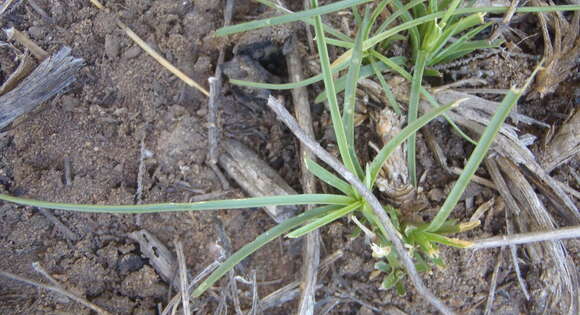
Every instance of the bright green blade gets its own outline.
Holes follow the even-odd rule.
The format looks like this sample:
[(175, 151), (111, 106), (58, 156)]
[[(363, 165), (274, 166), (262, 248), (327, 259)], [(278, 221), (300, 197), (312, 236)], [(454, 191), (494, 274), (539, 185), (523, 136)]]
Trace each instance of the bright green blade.
[[(398, 73), (406, 79), (410, 81), (412, 79), (411, 74), (401, 67), (392, 61), (392, 58), (388, 58), (377, 52), (376, 50), (372, 49), (371, 54), (382, 62), (390, 68)], [(469, 142), (477, 146), (477, 142), (472, 139), (456, 125), (454, 121), (452, 120), (444, 113), (443, 116), (452, 127), (460, 135)], [(436, 108), (441, 106), (433, 96), (423, 87), (421, 87), (420, 91), (425, 98), (432, 106)]]
[[(424, 72), (427, 61), (428, 53), (422, 50), (419, 50), (414, 68), (411, 84), (408, 112), (408, 125), (410, 125), (417, 119), (420, 97), (420, 91), (422, 87), (423, 72)], [(407, 143), (407, 165), (412, 185), (417, 187), (416, 164), (416, 132), (411, 133)]]
[[(400, 32), (434, 20), (445, 16), (447, 12), (443, 11), (444, 12), (438, 12), (426, 15), (401, 24), (397, 26), (379, 33), (366, 40), (363, 45), (363, 50), (365, 51), (380, 43), (391, 36)], [(580, 10), (580, 5), (553, 5), (555, 6), (541, 7), (518, 7), (515, 12), (522, 13), (548, 12), (563, 11), (575, 11)], [(453, 15), (462, 15), (482, 12), (483, 13), (502, 13), (507, 11), (510, 7), (479, 7), (477, 8), (462, 8), (456, 9), (453, 13)]]
[(390, 87), (384, 78), (384, 77), (376, 65), (376, 62), (373, 56), (370, 57), (371, 62), (371, 66), (373, 69), (375, 76), (378, 78), (382, 88), (392, 109), (394, 110), (396, 114), (401, 115), (402, 115), (402, 111), (399, 104), (396, 99)]
[(326, 214), (331, 211), (338, 209), (340, 206), (333, 205), (313, 209), (305, 212), (295, 217), (289, 219), (275, 226), (266, 232), (261, 234), (253, 241), (245, 245), (226, 260), (204, 281), (196, 288), (192, 294), (193, 297), (199, 297), (225, 274), (231, 270), (245, 258), (266, 244), (294, 228), (299, 226), (312, 219)]
[[(325, 40), (325, 35), (322, 26), (322, 20), (320, 15), (315, 16), (315, 32), (317, 40), (317, 44), (322, 72), (324, 77), (324, 83), (329, 96), (328, 100), (331, 117), (332, 122), (340, 154), (342, 161), (347, 169), (356, 174), (356, 169), (350, 153), (345, 131), (338, 103), (337, 95), (331, 69), (329, 56), (327, 46)], [(315, 10), (318, 6), (318, 0), (312, 0), (312, 5)]]
[[(355, 45), (353, 49), (353, 53), (350, 59), (350, 64), (346, 79), (345, 94), (343, 108), (343, 120), (346, 136), (347, 143), (349, 147), (354, 148), (355, 145), (354, 140), (354, 113), (356, 98), (356, 89), (357, 89), (361, 66), (363, 58), (362, 43), (365, 38), (365, 35), (368, 29), (370, 20), (370, 11), (368, 6), (367, 6), (362, 24), (360, 24), (355, 40)], [(353, 160), (357, 160), (356, 155), (353, 156)]]
[(346, 195), (351, 196), (353, 195), (353, 190), (351, 186), (345, 181), (336, 176), (314, 161), (310, 159), (305, 159), (305, 163), (307, 168), (311, 172), (319, 179), (342, 192)]
[(261, 197), (253, 198), (209, 201), (190, 203), (167, 203), (132, 205), (97, 205), (56, 203), (10, 196), (11, 195), (0, 194), (0, 200), (2, 200), (22, 205), (43, 208), (83, 212), (100, 213), (153, 213), (162, 212), (185, 211), (215, 210), (260, 207), (272, 205), (294, 205), (323, 204), (346, 205), (352, 203), (353, 199), (344, 195), (322, 194), (311, 194)]
[[(290, 14), (254, 21), (239, 24), (218, 29), (215, 34), (217, 36), (223, 36), (243, 32), (260, 28), (283, 24), (298, 21), (304, 21), (308, 18), (314, 17), (318, 18), (322, 15), (342, 10), (349, 7), (372, 1), (373, 0), (343, 0), (326, 5)], [(321, 24), (321, 31), (323, 28)]]
[[(324, 31), (333, 36), (344, 41), (348, 42), (352, 42), (352, 39), (338, 30), (327, 24), (323, 24)], [(258, 2), (275, 9), (284, 13), (292, 14), (293, 12), (277, 4), (267, 0), (255, 0)], [(307, 18), (303, 20), (306, 24), (314, 25), (314, 18)]]
[(450, 192), (441, 208), (435, 217), (428, 226), (425, 231), (432, 232), (439, 230), (446, 221), (459, 200), (482, 161), (486, 155), (500, 129), (511, 110), (532, 80), (540, 67), (538, 66), (523, 88), (519, 89), (512, 88), (504, 98), (490, 122), (484, 131), (477, 145), (471, 155), (462, 173)]
[(444, 59), (449, 55), (454, 52), (457, 47), (463, 43), (472, 39), (476, 35), (483, 31), (485, 29), (494, 23), (490, 22), (479, 26), (471, 30), (463, 35), (458, 39), (454, 42), (446, 47), (442, 47), (437, 51), (434, 52), (428, 63), (428, 66), (430, 66), (441, 63), (443, 59)]
[(293, 231), (287, 235), (290, 238), (297, 238), (309, 233), (312, 231), (317, 229), (345, 216), (350, 213), (357, 210), (361, 206), (361, 202), (355, 202), (352, 204), (344, 207), (340, 209), (334, 211), (328, 214), (323, 217), (317, 219), (310, 223), (309, 223), (302, 227)]

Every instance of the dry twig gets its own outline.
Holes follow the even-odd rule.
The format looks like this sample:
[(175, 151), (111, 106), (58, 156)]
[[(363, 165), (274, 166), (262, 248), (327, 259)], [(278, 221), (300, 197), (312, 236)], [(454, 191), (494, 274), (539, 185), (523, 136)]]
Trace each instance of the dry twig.
[[(32, 280), (21, 277), (5, 271), (0, 271), (0, 276), (1, 276), (17, 281), (27, 284), (54, 292), (67, 297), (91, 309), (99, 314), (104, 315), (110, 315), (111, 313), (92, 303), (83, 298), (64, 290), (60, 284), (52, 286), (43, 284)], [(56, 281), (51, 276), (52, 280), (50, 281)]]
[[(315, 290), (317, 278), (317, 271), (320, 258), (320, 239), (318, 229), (306, 235), (304, 242), (301, 295), (298, 310), (296, 313), (302, 315), (313, 314), (315, 302)], [(292, 89), (292, 94), (296, 118), (301, 128), (305, 131), (308, 136), (314, 138), (314, 132), (312, 124), (312, 119), (308, 97), (308, 90), (304, 87)], [(316, 179), (313, 175), (307, 168), (305, 163), (306, 159), (314, 160), (315, 158), (308, 148), (301, 144), (299, 155), (303, 193), (308, 194), (316, 193)], [(286, 58), (290, 80), (292, 82), (298, 82), (304, 80), (303, 71), (303, 66), (300, 54), (296, 45), (296, 38), (292, 38), (294, 47), (288, 54)], [(312, 209), (312, 206), (306, 206), (305, 211)]]
[(379, 201), (369, 189), (351, 172), (345, 167), (332, 155), (323, 148), (313, 139), (306, 134), (300, 127), (292, 115), (286, 110), (282, 104), (273, 97), (269, 96), (268, 105), (301, 142), (311, 150), (317, 157), (323, 161), (333, 169), (352, 185), (361, 195), (373, 210), (383, 228), (387, 231), (387, 235), (407, 272), (417, 291), (430, 303), (441, 312), (445, 314), (452, 314), (454, 313), (426, 287), (420, 277), (416, 269), (413, 261), (404, 247), (402, 242), (394, 227)]

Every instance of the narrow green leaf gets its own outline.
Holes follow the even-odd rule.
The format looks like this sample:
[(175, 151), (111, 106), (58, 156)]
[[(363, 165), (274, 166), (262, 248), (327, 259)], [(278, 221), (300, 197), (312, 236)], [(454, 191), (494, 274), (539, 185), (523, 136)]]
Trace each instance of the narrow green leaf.
[[(349, 151), (349, 149), (345, 131), (338, 104), (337, 95), (330, 65), (330, 60), (325, 39), (325, 35), (322, 26), (322, 20), (320, 14), (315, 17), (315, 32), (317, 40), (316, 42), (319, 53), (320, 60), (325, 86), (329, 96), (328, 101), (330, 109), (332, 122), (334, 129), (341, 158), (346, 168), (352, 172), (356, 172), (355, 166)], [(312, 2), (314, 10), (318, 7), (318, 0), (313, 0)]]
[(224, 275), (235, 267), (240, 262), (245, 258), (266, 244), (294, 228), (303, 224), (309, 220), (326, 214), (331, 211), (336, 210), (338, 206), (332, 205), (334, 206), (328, 206), (316, 208), (305, 212), (295, 217), (289, 219), (275, 226), (274, 227), (258, 236), (254, 241), (245, 245), (226, 260), (205, 280), (196, 288), (192, 294), (194, 297), (198, 297), (208, 289)]
[[(385, 31), (380, 32), (368, 39), (363, 44), (363, 50), (366, 51), (391, 36), (400, 32), (417, 26), (444, 16), (447, 12), (438, 12), (426, 15), (419, 18), (416, 18)], [(520, 7), (515, 10), (518, 13), (553, 12), (558, 11), (575, 11), (580, 10), (580, 5), (553, 5), (555, 6), (541, 7)], [(482, 12), (483, 13), (502, 13), (507, 11), (510, 7), (479, 7), (475, 8), (461, 8), (454, 10), (453, 15), (462, 15)]]
[(346, 195), (351, 196), (353, 195), (353, 190), (350, 184), (336, 176), (314, 161), (310, 159), (305, 159), (305, 163), (309, 171), (311, 172), (319, 179), (342, 192)]
[[(320, 16), (326, 14), (342, 10), (349, 7), (372, 1), (373, 0), (343, 0), (326, 5), (290, 14), (259, 20), (239, 24), (231, 26), (223, 27), (217, 30), (215, 34), (217, 36), (223, 36), (270, 26), (278, 25), (298, 21), (304, 21), (308, 18), (313, 17), (320, 18)], [(323, 30), (322, 25), (320, 30)]]
[(462, 57), (476, 50), (480, 49), (495, 48), (500, 46), (503, 42), (503, 40), (499, 39), (492, 42), (485, 40), (472, 41), (464, 42), (455, 47), (453, 51), (449, 51), (444, 55), (441, 56), (441, 58), (438, 58), (434, 61), (438, 61), (444, 63), (452, 61)]
[(446, 47), (442, 47), (438, 50), (433, 53), (433, 57), (429, 59), (428, 66), (435, 65), (441, 63), (443, 59), (444, 59), (451, 53), (449, 52), (454, 52), (457, 47), (463, 43), (472, 39), (476, 35), (483, 31), (485, 29), (494, 23), (490, 22), (479, 26), (471, 30), (463, 35), (458, 39), (454, 42)]
[[(376, 50), (372, 49), (370, 53), (390, 68), (398, 73), (406, 79), (410, 81), (412, 78), (411, 74), (401, 67), (396, 64), (392, 62), (391, 58), (388, 58), (377, 52)], [(444, 113), (443, 116), (452, 127), (455, 130), (465, 139), (471, 143), (477, 146), (477, 142), (472, 139), (456, 125), (454, 121), (452, 120)], [(433, 107), (437, 108), (441, 106), (433, 96), (423, 87), (421, 87), (421, 93), (425, 98)]]
[(327, 204), (344, 205), (351, 204), (354, 200), (351, 198), (343, 195), (321, 194), (310, 194), (260, 197), (252, 198), (208, 201), (192, 203), (167, 203), (132, 205), (99, 205), (59, 203), (36, 200), (10, 196), (11, 195), (0, 194), (0, 200), (2, 200), (22, 205), (42, 208), (95, 213), (154, 213), (163, 212), (186, 211), (215, 210), (260, 207), (271, 205), (295, 205), (318, 204)]
[[(368, 6), (365, 10), (364, 20), (360, 26), (355, 39), (355, 46), (354, 46), (349, 68), (346, 78), (345, 94), (343, 108), (343, 114), (342, 118), (346, 136), (347, 145), (353, 150), (355, 146), (354, 139), (354, 113), (356, 98), (356, 91), (358, 84), (358, 80), (360, 76), (360, 71), (363, 57), (362, 46), (366, 29), (367, 29), (370, 18), (370, 11)], [(352, 158), (355, 162), (357, 159), (356, 154)]]
[(428, 123), (436, 117), (440, 115), (454, 106), (458, 105), (459, 101), (458, 102), (439, 107), (425, 114), (407, 126), (381, 149), (377, 155), (373, 160), (370, 167), (372, 182), (374, 184), (381, 167), (391, 153), (400, 145), (412, 134)]
[(382, 88), (386, 96), (390, 106), (395, 112), (397, 114), (402, 116), (402, 112), (400, 106), (395, 97), (390, 87), (384, 78), (383, 74), (378, 70), (375, 59), (371, 56), (370, 58), (371, 62), (371, 66), (373, 69), (375, 76), (378, 78)]
[[(422, 50), (420, 50), (417, 57), (412, 78), (408, 114), (408, 125), (412, 124), (417, 119), (420, 97), (420, 92), (422, 85), (423, 72), (426, 65), (428, 53)], [(416, 164), (416, 132), (412, 132), (407, 143), (407, 165), (412, 185), (417, 187)]]
[[(338, 30), (327, 24), (323, 24), (324, 31), (333, 36), (344, 41), (350, 42), (353, 40), (349, 37)], [(277, 10), (284, 13), (290, 14), (294, 12), (287, 9), (287, 8), (283, 7), (277, 3), (273, 3), (272, 1), (264, 0), (255, 0), (255, 1), (263, 4), (269, 7)], [(307, 18), (302, 21), (310, 25), (314, 25), (314, 18)]]
[(353, 202), (353, 203), (342, 208), (334, 211), (320, 218), (316, 219), (312, 222), (307, 224), (304, 226), (293, 231), (287, 235), (290, 238), (297, 238), (309, 233), (314, 230), (315, 230), (347, 215), (352, 212), (357, 210), (361, 206), (361, 202)]
[(473, 244), (473, 243), (468, 241), (462, 240), (456, 238), (452, 238), (444, 236), (439, 234), (427, 232), (423, 232), (428, 240), (430, 241), (439, 243), (448, 246), (460, 248), (468, 248), (474, 245)]
[[(343, 76), (335, 80), (335, 91), (338, 93), (342, 92), (345, 88), (348, 82), (346, 76)], [(361, 67), (358, 81), (362, 79), (374, 74), (374, 71), (372, 65), (366, 65)], [(327, 98), (327, 92), (326, 90), (321, 93), (315, 98), (315, 103), (319, 103), (325, 101)], [(378, 71), (383, 72), (390, 69), (381, 62), (378, 62), (375, 66), (378, 70)], [(391, 60), (396, 64), (401, 64), (405, 62), (405, 58), (401, 57), (392, 57)]]
[[(273, 90), (286, 90), (301, 87), (307, 86), (314, 83), (318, 82), (324, 79), (324, 75), (322, 73), (307, 79), (297, 82), (290, 83), (276, 84), (256, 82), (231, 79), (230, 83), (241, 86)], [(331, 67), (332, 73), (335, 73), (344, 69), (348, 67), (348, 63), (349, 62), (345, 61)]]
[(477, 145), (471, 155), (464, 170), (455, 184), (441, 208), (433, 220), (426, 229), (427, 232), (433, 232), (439, 230), (446, 221), (459, 200), (482, 161), (486, 155), (502, 125), (512, 109), (539, 69), (538, 66), (522, 89), (516, 89), (512, 88), (504, 98), (486, 129), (484, 131)]

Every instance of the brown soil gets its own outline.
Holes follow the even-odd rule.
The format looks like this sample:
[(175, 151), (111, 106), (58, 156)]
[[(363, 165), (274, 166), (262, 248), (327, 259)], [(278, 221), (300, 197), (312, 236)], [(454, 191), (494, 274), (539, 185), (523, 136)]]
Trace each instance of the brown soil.
[[(206, 125), (207, 103), (203, 95), (182, 83), (141, 50), (114, 25), (112, 16), (91, 6), (89, 0), (58, 1), (36, 0), (53, 21), (46, 21), (25, 3), (0, 21), (4, 27), (13, 26), (28, 33), (37, 43), (51, 53), (65, 45), (73, 48), (73, 55), (84, 59), (86, 64), (72, 89), (44, 104), (42, 110), (12, 128), (3, 136), (0, 151), (0, 174), (5, 190), (12, 194), (58, 202), (112, 204), (134, 204), (142, 140), (150, 155), (145, 161), (142, 203), (186, 202), (196, 195), (222, 190), (218, 178), (205, 164), (207, 149)], [(78, 237), (71, 240), (35, 208), (3, 204), (0, 213), (0, 270), (45, 282), (32, 268), (32, 262), (38, 262), (71, 291), (116, 314), (156, 314), (157, 304), (166, 304), (170, 288), (140, 254), (139, 246), (126, 235), (139, 229), (147, 229), (173, 250), (173, 239), (183, 241), (187, 266), (194, 275), (217, 258), (215, 247), (219, 240), (214, 221), (215, 216), (221, 220), (235, 251), (275, 224), (261, 209), (209, 212), (132, 215), (86, 214), (59, 211), (52, 213)], [(124, 0), (107, 2), (130, 27), (174, 64), (203, 85), (213, 73), (219, 47), (226, 45), (230, 59), (233, 45), (214, 39), (210, 33), (221, 26), (223, 15), (221, 1)], [(321, 281), (325, 285), (318, 297), (320, 301), (329, 296), (353, 297), (381, 310), (395, 306), (410, 314), (433, 313), (434, 309), (407, 284), (408, 292), (403, 296), (378, 289), (380, 278), (369, 280), (374, 261), (362, 239), (349, 240), (352, 226), (345, 220), (322, 230), (325, 246), (321, 257), (340, 249), (346, 253)], [(224, 135), (235, 137), (252, 147), (296, 189), (300, 190), (296, 154), (297, 143), (269, 110), (253, 111), (239, 102), (232, 91), (225, 89), (222, 115)], [(467, 251), (445, 248), (442, 254), (449, 267), (424, 275), (427, 285), (450, 306), (459, 311), (482, 313), (498, 250)], [(258, 282), (271, 282), (259, 286), (261, 297), (300, 277), (301, 251), (290, 242), (280, 239), (266, 246), (242, 263), (244, 272), (257, 271)], [(0, 314), (91, 314), (86, 308), (58, 295), (0, 277)], [(511, 267), (502, 267), (494, 312), (500, 314), (526, 313), (531, 309), (517, 286)], [(424, 188), (432, 193), (431, 207), (439, 205), (455, 178), (440, 170), (421, 137), (418, 146), (421, 171), (429, 171)], [(526, 80), (530, 66), (526, 60), (513, 59), (510, 66), (497, 56), (483, 65), (502, 73), (502, 81), (494, 83), (494, 87), (504, 88)], [(550, 112), (568, 113), (570, 103), (564, 94), (533, 103), (523, 112), (550, 123), (561, 121), (563, 117), (550, 116)], [(442, 124), (434, 128), (452, 164), (460, 166), (472, 148), (453, 135)], [(484, 227), (462, 236), (468, 239), (494, 235), (503, 232), (503, 215), (490, 216)], [(245, 1), (236, 1), (235, 21), (239, 22), (262, 13), (258, 6)], [(332, 314), (370, 314), (370, 309), (356, 302), (346, 302), (334, 309)], [(12, 49), (1, 48), (0, 56), (3, 75), (8, 76), (16, 66)], [(495, 195), (489, 189), (473, 184), (469, 190), (478, 205)], [(295, 301), (267, 312), (271, 314), (290, 314), (295, 308)], [(243, 306), (251, 304), (250, 288), (239, 283)], [(213, 311), (219, 301), (210, 295), (200, 314)], [(65, 185), (64, 166), (67, 159), (72, 163), (72, 183)], [(324, 117), (318, 113), (316, 125), (319, 133), (323, 134)], [(243, 197), (243, 193), (234, 188), (223, 197)], [(454, 215), (460, 218), (470, 217), (460, 205)], [(535, 271), (532, 267), (526, 270), (530, 282)], [(218, 296), (219, 287), (211, 294)], [(542, 107), (552, 103), (550, 110)]]

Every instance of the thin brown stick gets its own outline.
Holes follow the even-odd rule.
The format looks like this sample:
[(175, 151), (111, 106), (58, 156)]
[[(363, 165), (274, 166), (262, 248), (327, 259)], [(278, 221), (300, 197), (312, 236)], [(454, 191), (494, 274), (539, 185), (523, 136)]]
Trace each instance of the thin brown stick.
[(494, 300), (495, 298), (495, 293), (497, 285), (497, 280), (499, 272), (499, 270), (501, 266), (503, 258), (503, 253), (504, 249), (503, 246), (500, 250), (498, 255), (496, 264), (492, 275), (490, 288), (489, 291), (487, 300), (485, 308), (484, 315), (488, 315), (491, 314)]
[(75, 233), (63, 223), (54, 215), (49, 211), (45, 209), (41, 208), (35, 208), (43, 215), (53, 224), (54, 224), (57, 229), (64, 235), (66, 239), (73, 242), (79, 240), (79, 236)]
[(34, 42), (25, 34), (21, 32), (13, 27), (4, 30), (9, 40), (14, 40), (18, 42), (27, 48), (35, 58), (42, 61), (51, 55), (43, 49)]
[(572, 226), (570, 227), (566, 227), (551, 231), (533, 232), (499, 236), (483, 239), (473, 241), (472, 249), (491, 248), (512, 245), (523, 244), (535, 242), (560, 240), (580, 237), (580, 226)]
[[(164, 67), (188, 85), (199, 90), (202, 93), (207, 96), (209, 96), (209, 92), (204, 88), (188, 76), (183, 72), (177, 68), (166, 59), (157, 52), (149, 45), (135, 33), (124, 23), (117, 19), (116, 24), (139, 46), (148, 54)], [(106, 8), (100, 1), (96, 0), (90, 0), (97, 8), (101, 9), (106, 10)]]
[[(298, 288), (301, 282), (299, 281), (295, 281), (279, 289), (265, 297), (261, 300), (260, 305), (262, 307), (262, 311), (275, 307), (279, 306), (296, 298), (300, 293)], [(325, 271), (325, 269), (344, 255), (343, 250), (339, 250), (324, 258), (319, 265), (318, 271), (321, 272)]]
[[(315, 230), (306, 236), (304, 243), (301, 294), (298, 310), (295, 314), (305, 315), (314, 313), (315, 297), (318, 265), (320, 261), (320, 236), (318, 230)], [(314, 138), (314, 132), (312, 124), (312, 117), (310, 109), (310, 104), (308, 100), (308, 90), (304, 87), (292, 89), (292, 94), (295, 114), (299, 125), (306, 133), (309, 137)], [(313, 153), (301, 143), (299, 157), (300, 163), (303, 193), (308, 194), (316, 193), (316, 179), (306, 166), (305, 159), (315, 159)], [(298, 50), (296, 47), (287, 55), (286, 59), (288, 66), (289, 77), (291, 82), (301, 82), (304, 78), (302, 61)], [(312, 206), (307, 206), (305, 211), (312, 209)], [(291, 39), (296, 43), (296, 37)]]
[[(209, 83), (210, 93), (208, 103), (208, 143), (209, 147), (208, 158), (208, 163), (210, 167), (218, 177), (224, 191), (230, 189), (229, 183), (224, 175), (217, 165), (219, 150), (219, 143), (218, 120), (217, 115), (219, 108), (218, 98), (220, 94), (222, 81), (222, 71), (221, 66), (223, 63), (226, 55), (223, 48), (219, 50), (219, 54), (215, 69), (214, 76), (208, 79)], [(229, 26), (233, 13), (234, 0), (227, 0), (224, 12), (224, 26)]]
[(181, 241), (174, 240), (174, 244), (177, 256), (179, 277), (180, 281), (180, 290), (182, 303), (182, 307), (184, 315), (191, 315), (190, 304), (190, 299), (189, 301), (190, 296), (188, 293), (188, 288), (187, 267), (185, 261), (185, 257), (183, 249), (183, 245)]
[(91, 309), (99, 314), (106, 315), (110, 315), (111, 313), (92, 303), (63, 289), (60, 285), (56, 286), (46, 285), (29, 279), (23, 278), (14, 274), (0, 270), (0, 276), (24, 283), (30, 285), (57, 293), (67, 297)]
[(271, 96), (269, 96), (268, 105), (301, 142), (305, 145), (320, 159), (332, 168), (346, 180), (356, 189), (369, 205), (385, 230), (409, 276), (419, 294), (420, 294), (430, 303), (441, 312), (445, 314), (452, 314), (454, 313), (425, 286), (416, 269), (412, 259), (409, 255), (390, 220), (379, 201), (367, 187), (351, 172), (345, 167), (332, 155), (323, 148), (302, 130), (294, 118), (284, 107), (278, 100)]

